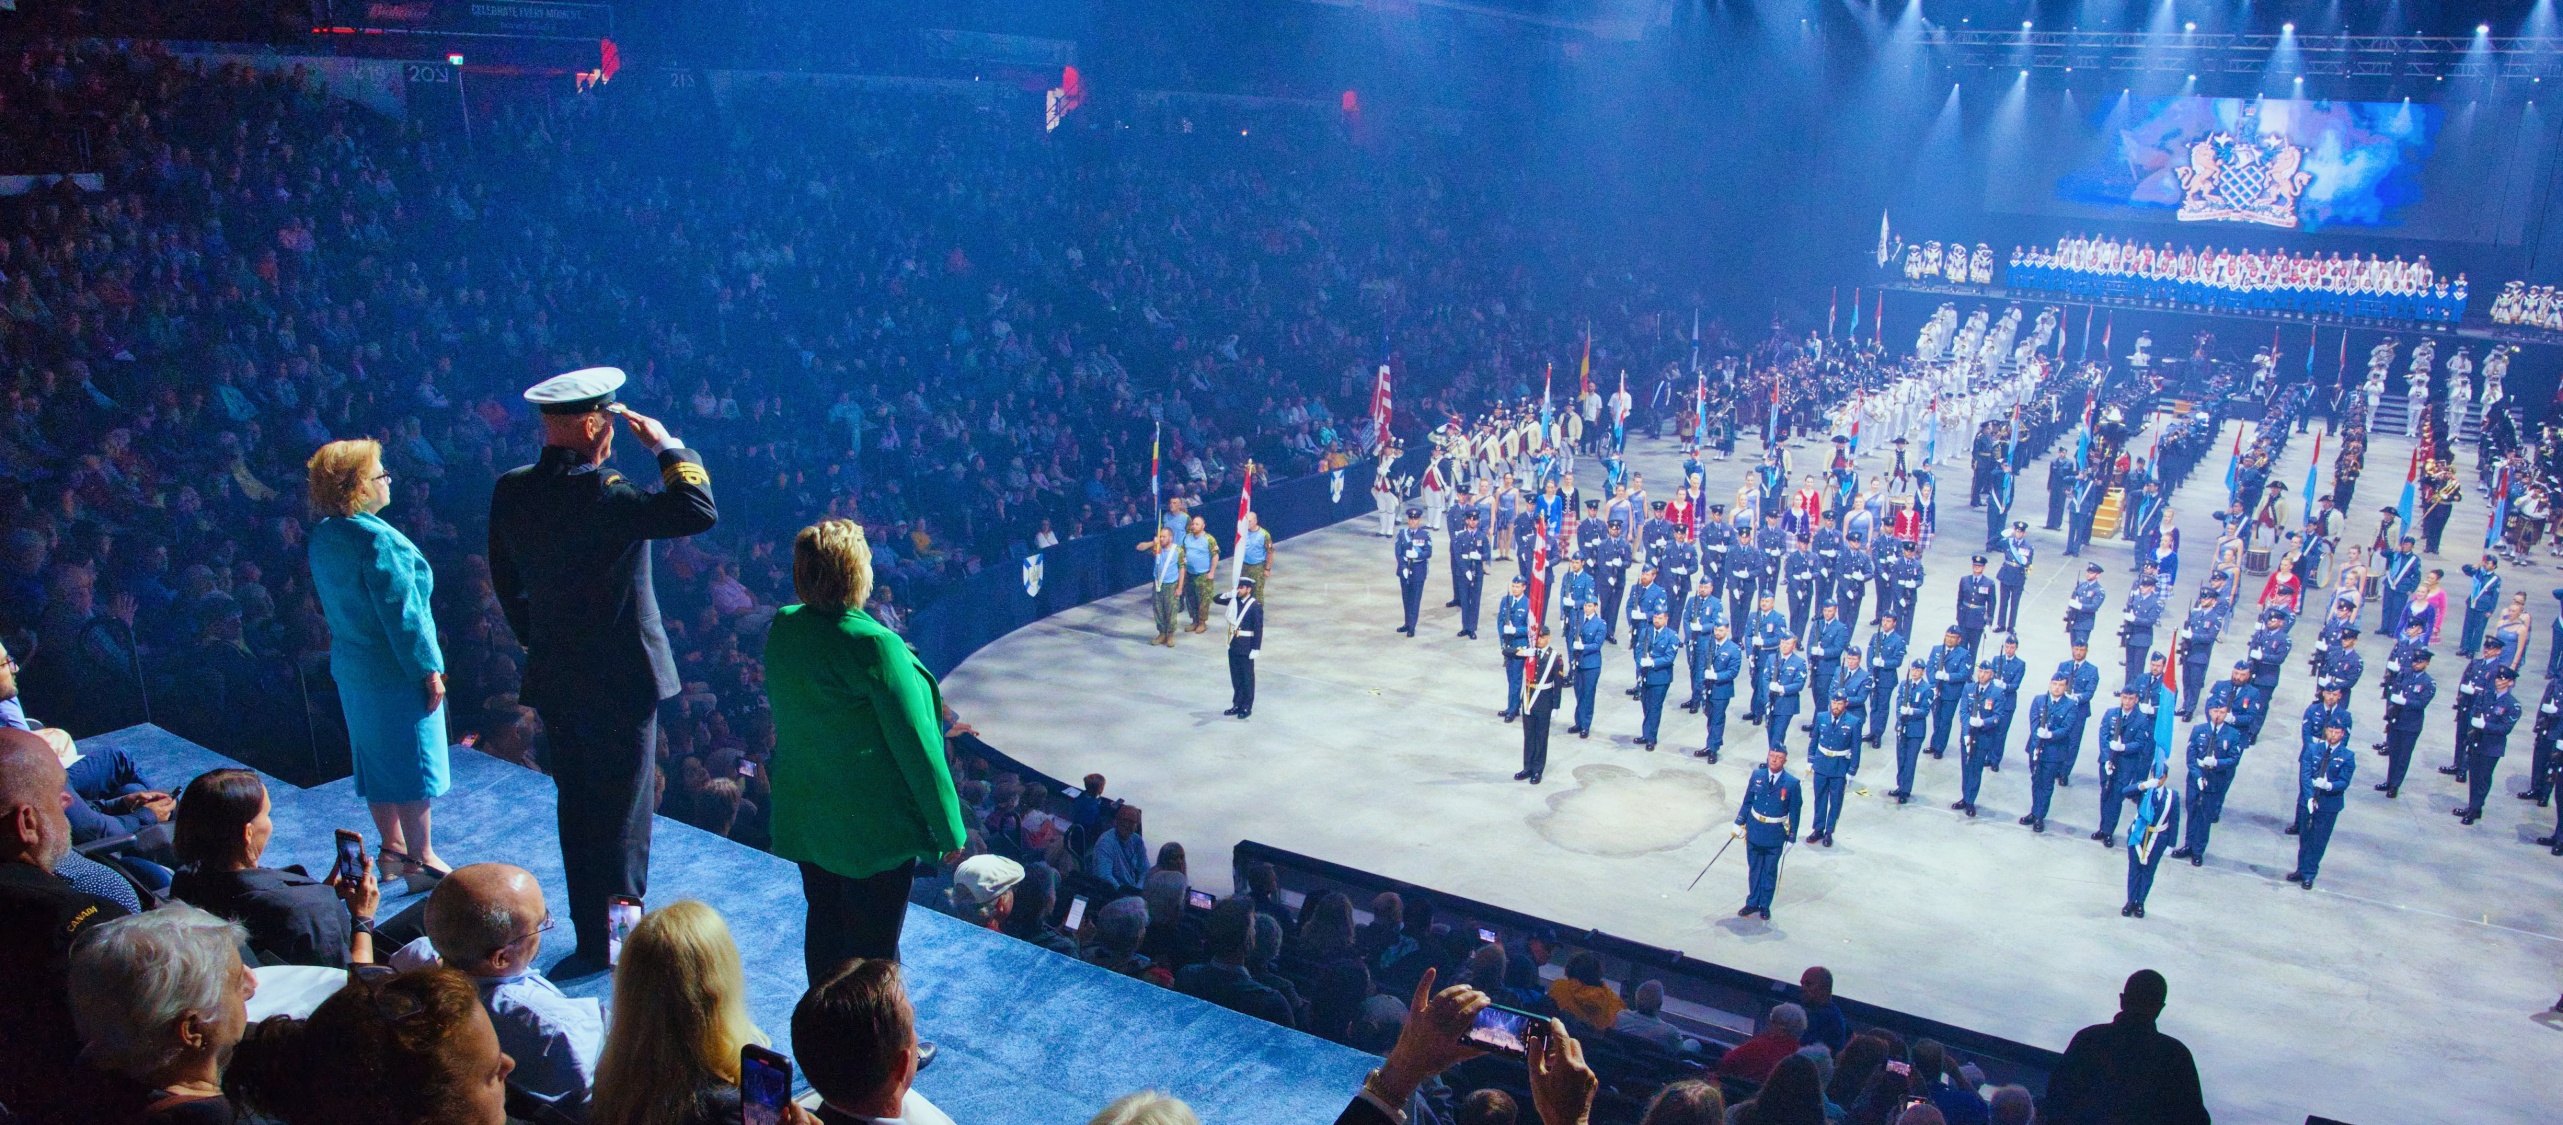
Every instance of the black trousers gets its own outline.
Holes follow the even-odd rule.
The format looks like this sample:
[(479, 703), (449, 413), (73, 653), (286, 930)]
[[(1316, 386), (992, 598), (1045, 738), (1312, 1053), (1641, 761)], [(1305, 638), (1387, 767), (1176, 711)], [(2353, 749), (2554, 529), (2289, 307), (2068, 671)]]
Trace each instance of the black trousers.
[(1232, 688), (1232, 707), (1242, 715), (1252, 710), (1255, 694), (1255, 662), (1252, 654), (1232, 651), (1227, 656)]
[(1556, 707), (1556, 694), (1553, 690), (1548, 696), (1546, 705), (1534, 705), (1523, 717), (1523, 735), (1522, 770), (1535, 780), (1544, 775), (1551, 724)]
[(652, 702), (628, 710), (538, 709), (550, 745), (545, 765), (557, 784), (557, 821), (565, 873), (565, 891), (579, 950), (601, 965), (608, 949), (607, 903), (611, 896), (646, 897), (655, 783), (656, 708)]
[(912, 858), (896, 867), (861, 879), (839, 875), (806, 862), (799, 863), (807, 908), (805, 927), (805, 969), (812, 988), (826, 981), (849, 960), (860, 958), (897, 961), (910, 888), (918, 865)]

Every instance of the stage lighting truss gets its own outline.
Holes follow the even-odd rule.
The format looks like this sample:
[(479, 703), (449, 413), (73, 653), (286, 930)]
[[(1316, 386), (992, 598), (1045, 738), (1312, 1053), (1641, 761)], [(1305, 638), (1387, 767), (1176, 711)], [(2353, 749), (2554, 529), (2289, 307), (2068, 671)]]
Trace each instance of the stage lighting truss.
[(1925, 39), (1947, 64), (1962, 70), (2073, 70), (2079, 73), (2269, 74), (2283, 39), (2290, 57), (2277, 74), (2324, 78), (2436, 81), (2444, 79), (2537, 79), (2563, 76), (2563, 38), (2495, 38), (2484, 36), (2347, 36), (1992, 30), (1934, 28)]

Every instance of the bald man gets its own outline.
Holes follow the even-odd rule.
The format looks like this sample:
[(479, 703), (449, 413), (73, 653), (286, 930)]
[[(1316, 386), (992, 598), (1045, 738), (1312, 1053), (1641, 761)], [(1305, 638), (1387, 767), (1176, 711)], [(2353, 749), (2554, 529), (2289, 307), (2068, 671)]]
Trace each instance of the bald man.
[(0, 1101), (27, 1121), (46, 1121), (75, 1107), (65, 1081), (79, 1044), (69, 1013), (66, 984), (70, 948), (92, 926), (129, 913), (119, 905), (82, 891), (54, 871), (72, 849), (65, 772), (54, 749), (31, 731), (0, 728), (0, 836)]
[[(535, 969), (544, 936), (554, 925), (539, 883), (527, 870), (507, 864), (486, 863), (459, 867), (438, 884), (425, 905), (424, 925), (436, 959), (474, 979), (504, 1051), (517, 1062), (509, 1084), (580, 1117), (587, 1103), (604, 1043), (604, 1025), (597, 999), (568, 997)], [(395, 959), (403, 968), (426, 961), (429, 951), (412, 947)]]

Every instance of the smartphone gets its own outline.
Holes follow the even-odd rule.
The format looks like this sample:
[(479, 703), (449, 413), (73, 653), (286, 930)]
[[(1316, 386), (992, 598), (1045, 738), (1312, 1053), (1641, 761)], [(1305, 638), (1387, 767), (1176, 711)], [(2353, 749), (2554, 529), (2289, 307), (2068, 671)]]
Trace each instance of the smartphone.
[(1193, 909), (1207, 911), (1213, 909), (1216, 904), (1216, 897), (1208, 892), (1197, 889), (1187, 889), (1187, 905)]
[(1486, 944), (1497, 944), (1499, 940), (1497, 933), (1492, 929), (1481, 927), (1475, 931), (1480, 942)]
[(1073, 898), (1064, 920), (1064, 928), (1072, 934), (1079, 930), (1088, 907), (1087, 896), (1079, 895)]
[(784, 1055), (753, 1044), (742, 1045), (738, 1083), (743, 1125), (780, 1125), (786, 1118), (793, 1080), (793, 1065)]
[(1479, 1012), (1468, 1029), (1459, 1037), (1462, 1043), (1510, 1058), (1521, 1058), (1525, 1056), (1532, 1041), (1545, 1031), (1546, 1018), (1520, 1009), (1491, 1004)]
[(609, 966), (619, 962), (620, 951), (629, 935), (639, 922), (643, 913), (641, 900), (632, 896), (616, 895), (608, 898), (608, 952)]
[(365, 858), (363, 839), (359, 832), (339, 828), (335, 833), (335, 857), (332, 868), (332, 877), (344, 882), (360, 882), (364, 876)]
[(743, 777), (752, 777), (756, 775), (758, 767), (755, 761), (742, 759), (737, 765), (738, 773)]

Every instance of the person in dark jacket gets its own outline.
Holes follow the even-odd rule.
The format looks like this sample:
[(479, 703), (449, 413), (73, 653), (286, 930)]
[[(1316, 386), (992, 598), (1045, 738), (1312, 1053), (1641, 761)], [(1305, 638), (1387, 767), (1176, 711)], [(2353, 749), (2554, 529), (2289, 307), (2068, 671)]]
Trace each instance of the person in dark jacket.
[(373, 963), (373, 919), (380, 897), (370, 857), (366, 857), (361, 880), (313, 880), (299, 865), (274, 870), (260, 865), (273, 832), (268, 794), (258, 775), (246, 769), (226, 768), (201, 774), (183, 791), (174, 823), (176, 852), (182, 866), (172, 883), (172, 896), (246, 927), (250, 946), (263, 963), (335, 967)]
[[(490, 508), (488, 557), (494, 594), (527, 656), (520, 699), (540, 715), (549, 741), (548, 768), (559, 788), (558, 815), (566, 891), (577, 948), (567, 967), (556, 965), (552, 975), (565, 979), (607, 967), (607, 900), (614, 895), (646, 897), (658, 703), (681, 690), (654, 591), (648, 541), (689, 536), (711, 529), (718, 520), (709, 478), (699, 456), (655, 420), (619, 407), (612, 394), (625, 380), (617, 368), (589, 368), (545, 380), (524, 393), (543, 421), (544, 445), (534, 464), (510, 470), (495, 482)], [(663, 490), (646, 492), (608, 467), (617, 414), (654, 456)]]
[(2111, 1022), (2087, 1027), (2076, 1033), (2049, 1081), (2043, 1120), (2058, 1125), (2205, 1125), (2209, 1119), (2194, 1058), (2182, 1042), (2159, 1031), (2156, 1025), (2167, 999), (2167, 983), (2161, 974), (2149, 969), (2130, 974), (2121, 993), (2119, 1013)]
[(1206, 928), (1206, 945), (1210, 961), (1182, 968), (1176, 975), (1177, 990), (1229, 1009), (1287, 1027), (1295, 1027), (1295, 1013), (1284, 995), (1256, 979), (1247, 964), (1254, 950), (1253, 933), (1254, 908), (1251, 901), (1232, 897), (1213, 907)]

